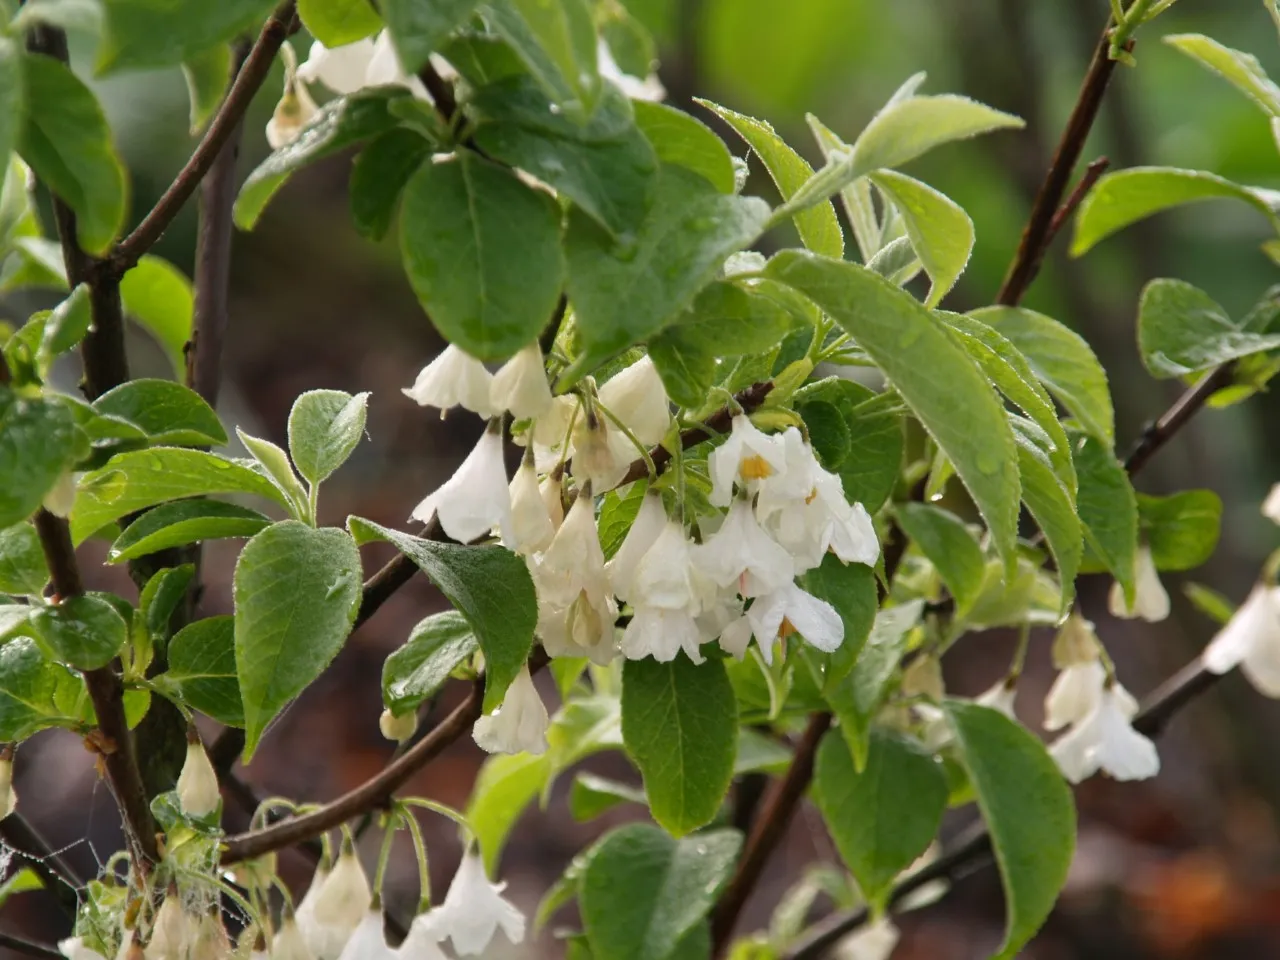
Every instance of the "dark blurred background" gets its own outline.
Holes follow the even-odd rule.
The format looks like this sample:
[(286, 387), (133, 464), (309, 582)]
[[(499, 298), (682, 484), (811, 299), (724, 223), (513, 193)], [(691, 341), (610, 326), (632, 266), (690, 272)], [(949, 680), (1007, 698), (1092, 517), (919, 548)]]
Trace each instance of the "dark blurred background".
[[(978, 240), (969, 269), (945, 305), (956, 311), (989, 303), (1003, 275), (1107, 12), (1107, 0), (789, 0), (627, 0), (659, 40), (662, 79), (679, 107), (696, 94), (770, 121), (801, 153), (817, 158), (803, 115), (812, 111), (849, 142), (894, 89), (917, 69), (929, 71), (925, 92), (961, 92), (1026, 118), (1029, 128), (940, 148), (910, 170), (960, 202), (976, 223)], [(254, 233), (236, 235), (222, 409), (226, 422), (283, 444), (289, 404), (306, 388), (372, 390), (367, 441), (325, 489), (320, 521), (339, 525), (350, 512), (402, 527), (413, 505), (448, 473), (479, 434), (480, 420), (463, 413), (443, 422), (399, 393), (441, 346), (402, 277), (393, 240), (375, 246), (358, 238), (347, 215), (346, 156), (298, 174), (271, 204)], [(1082, 829), (1076, 865), (1058, 910), (1024, 957), (1238, 958), (1280, 955), (1280, 764), (1276, 763), (1280, 710), (1233, 675), (1176, 719), (1160, 743), (1161, 776), (1137, 785), (1094, 779), (1078, 790)], [(1120, 451), (1178, 395), (1177, 383), (1152, 381), (1139, 362), (1133, 331), (1138, 292), (1154, 276), (1177, 276), (1200, 286), (1238, 317), (1274, 282), (1275, 268), (1258, 249), (1267, 225), (1252, 211), (1223, 201), (1163, 215), (1105, 242), (1079, 262), (1066, 259), (1060, 241), (1025, 303), (1073, 326), (1092, 343), (1111, 376)], [(1204, 32), (1253, 54), (1280, 76), (1280, 41), (1257, 0), (1184, 0), (1139, 36), (1137, 69), (1119, 68), (1083, 159), (1108, 155), (1114, 169), (1147, 163), (1207, 169), (1244, 183), (1280, 187), (1280, 162), (1266, 120), (1251, 102), (1157, 39), (1167, 32)], [(1280, 475), (1280, 402), (1265, 393), (1239, 407), (1205, 412), (1139, 477), (1139, 490), (1156, 493), (1207, 486), (1225, 501), (1221, 544), (1205, 568), (1168, 578), (1175, 614), (1159, 625), (1112, 620), (1105, 612), (1105, 577), (1082, 580), (1080, 595), (1130, 690), (1142, 696), (1197, 653), (1215, 627), (1182, 597), (1179, 584), (1190, 577), (1241, 601), (1280, 532), (1258, 516), (1259, 501)], [(351, 639), (336, 665), (277, 723), (245, 778), (261, 792), (322, 801), (354, 786), (385, 764), (392, 748), (378, 733), (380, 663), (441, 600), (419, 577)], [(85, 876), (117, 846), (116, 812), (83, 747), (70, 735), (48, 732), (20, 750), (17, 781), (24, 812)], [(134, 217), (148, 208), (190, 152), (185, 87), (176, 72), (113, 77), (98, 86), (132, 176)], [(946, 900), (905, 917), (896, 959), (966, 960), (987, 955), (1001, 939), (1003, 908), (996, 874), (987, 869)], [(501, 871), (516, 902), (530, 911), (573, 854), (611, 822), (574, 823), (567, 812), (561, 784), (545, 810), (528, 813), (506, 850)], [(745, 915), (744, 930), (764, 927), (778, 898), (813, 859), (837, 860), (816, 813), (808, 808), (797, 820)], [(978, 693), (1006, 669), (1013, 639), (995, 632), (969, 638), (948, 659), (949, 685), (958, 693)], [(413, 782), (412, 790), (463, 807), (483, 754), (468, 741), (460, 743)], [(46, 895), (30, 894), (3, 908), (4, 928), (48, 941), (65, 932)], [(1037, 725), (1051, 674), (1048, 631), (1037, 631), (1018, 705), (1023, 720)], [(262, 130), (281, 88), (279, 66), (249, 115), (240, 163), (241, 180), (268, 151)], [(227, 612), (236, 544), (209, 547), (204, 613)], [(442, 895), (459, 853), (451, 827), (428, 819), (436, 897)], [(194, 203), (154, 251), (190, 272), (194, 246)], [(407, 854), (394, 861), (390, 906), (404, 915), (415, 901), (413, 864)], [(139, 333), (130, 347), (136, 374), (165, 375), (163, 355)], [(101, 548), (84, 550), (93, 585), (130, 588), (124, 575), (93, 568)], [(27, 294), (4, 303), (5, 316), (19, 319), (50, 301)], [(290, 883), (305, 884), (309, 861), (286, 853), (280, 865)], [(546, 935), (509, 956), (559, 956), (562, 948)], [(87, 64), (92, 38), (72, 36), (73, 51)], [(605, 757), (603, 769), (636, 779), (617, 757)], [(773, 195), (755, 163), (749, 190)], [(229, 803), (227, 827), (243, 827), (245, 815)], [(792, 241), (779, 231), (764, 246)], [(370, 552), (369, 570), (386, 556)]]

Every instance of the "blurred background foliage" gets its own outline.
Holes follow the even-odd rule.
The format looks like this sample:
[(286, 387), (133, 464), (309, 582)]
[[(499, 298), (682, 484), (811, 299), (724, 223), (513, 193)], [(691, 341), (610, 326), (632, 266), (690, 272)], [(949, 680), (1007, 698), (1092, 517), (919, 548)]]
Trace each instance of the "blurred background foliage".
[[(1027, 131), (998, 134), (934, 151), (910, 171), (957, 200), (976, 222), (977, 242), (969, 269), (944, 306), (958, 311), (989, 303), (1002, 278), (1107, 13), (1107, 0), (626, 0), (626, 7), (655, 34), (670, 101), (716, 125), (694, 95), (764, 119), (812, 161), (819, 157), (803, 118), (811, 111), (848, 141), (909, 74), (928, 70), (927, 92), (959, 91), (1027, 119)], [(350, 159), (340, 157), (295, 176), (252, 233), (236, 236), (222, 414), (255, 434), (282, 440), (289, 404), (305, 388), (373, 389), (366, 444), (327, 487), (321, 522), (340, 523), (349, 511), (401, 526), (415, 502), (449, 471), (480, 429), (474, 417), (438, 421), (399, 393), (441, 346), (401, 274), (394, 245), (361, 241), (349, 222), (345, 185)], [(1062, 906), (1025, 957), (1255, 957), (1280, 954), (1280, 766), (1275, 763), (1280, 711), (1233, 676), (1177, 719), (1161, 743), (1163, 774), (1139, 786), (1093, 780), (1080, 790), (1081, 848)], [(1239, 317), (1275, 282), (1276, 266), (1259, 251), (1267, 224), (1243, 205), (1209, 203), (1163, 214), (1070, 261), (1060, 238), (1026, 303), (1083, 332), (1110, 371), (1121, 452), (1178, 395), (1177, 383), (1151, 381), (1139, 362), (1133, 331), (1139, 290), (1154, 276), (1175, 276), (1197, 285)], [(1250, 102), (1157, 38), (1165, 33), (1198, 31), (1256, 55), (1273, 75), (1280, 75), (1280, 39), (1257, 0), (1183, 0), (1139, 36), (1136, 69), (1119, 68), (1083, 159), (1107, 155), (1114, 170), (1146, 163), (1206, 169), (1240, 182), (1280, 188), (1280, 161), (1265, 118)], [(320, 799), (352, 786), (385, 762), (391, 748), (377, 734), (380, 662), (439, 601), (421, 577), (350, 642), (341, 662), (280, 721), (247, 777), (264, 792)], [(1278, 532), (1258, 516), (1258, 502), (1280, 475), (1280, 401), (1265, 392), (1242, 406), (1204, 412), (1142, 475), (1138, 487), (1148, 494), (1202, 486), (1218, 491), (1226, 505), (1219, 553), (1205, 568), (1183, 575), (1241, 601)], [(191, 150), (185, 85), (174, 71), (123, 75), (95, 82), (132, 175), (134, 217), (147, 210)], [(28, 814), (87, 872), (113, 842), (110, 803), (78, 743), (51, 732), (19, 756)], [(1086, 578), (1080, 597), (1133, 692), (1146, 693), (1198, 651), (1215, 628), (1170, 582), (1176, 613), (1165, 623), (1120, 622), (1106, 616), (1102, 578)], [(977, 958), (998, 943), (1002, 914), (998, 883), (990, 870), (959, 894), (906, 920), (896, 958)], [(565, 780), (534, 829), (516, 830), (503, 870), (519, 903), (531, 908), (573, 853), (604, 827), (572, 822), (564, 805)], [(756, 928), (809, 861), (836, 858), (815, 815), (800, 819), (745, 915)], [(961, 645), (947, 663), (949, 683), (960, 694), (983, 690), (1005, 668), (1013, 638), (995, 633)], [(461, 806), (483, 755), (461, 743), (413, 787)], [(245, 123), (240, 178), (269, 152), (262, 131), (282, 87), (279, 64)], [(1036, 725), (1050, 674), (1047, 631), (1038, 631), (1018, 710)], [(205, 613), (228, 612), (232, 549), (217, 543), (209, 551)], [(196, 241), (193, 203), (155, 250), (189, 273)], [(166, 375), (163, 355), (139, 335), (130, 349), (137, 374)], [(447, 828), (434, 823), (436, 882), (444, 882), (457, 849)], [(56, 934), (55, 919), (33, 910), (17, 918), (16, 900), (3, 909), (36, 936)], [(4, 315), (19, 319), (50, 302), (26, 293), (4, 302)], [(73, 59), (87, 76), (94, 38), (72, 35)], [(403, 909), (413, 898), (412, 865), (399, 863)], [(755, 162), (747, 190), (771, 197), (769, 180)], [(306, 861), (285, 857), (282, 867), (302, 882)], [(606, 773), (629, 776), (617, 757), (600, 761)], [(748, 152), (729, 130), (717, 126), (738, 157)], [(85, 803), (97, 811), (83, 834)], [(543, 936), (546, 957), (562, 952)], [(304, 58), (308, 37), (292, 40)]]

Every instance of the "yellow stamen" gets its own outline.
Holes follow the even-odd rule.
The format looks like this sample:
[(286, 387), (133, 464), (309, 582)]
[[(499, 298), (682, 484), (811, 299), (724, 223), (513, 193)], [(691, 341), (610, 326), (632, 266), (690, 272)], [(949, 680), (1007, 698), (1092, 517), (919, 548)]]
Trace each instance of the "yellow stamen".
[(779, 639), (784, 639), (798, 632), (788, 619), (784, 617), (779, 627), (778, 634)]
[(741, 478), (745, 481), (765, 479), (773, 474), (773, 467), (761, 456), (757, 454), (744, 458), (741, 462), (739, 470)]

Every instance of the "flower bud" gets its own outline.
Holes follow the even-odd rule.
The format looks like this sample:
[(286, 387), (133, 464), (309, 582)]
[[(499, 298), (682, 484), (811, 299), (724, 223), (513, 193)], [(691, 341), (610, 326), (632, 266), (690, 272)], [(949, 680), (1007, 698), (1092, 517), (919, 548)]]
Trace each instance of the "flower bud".
[(1099, 655), (1099, 645), (1093, 623), (1086, 619), (1074, 610), (1062, 625), (1052, 645), (1052, 656), (1055, 667), (1060, 670), (1073, 666), (1089, 663), (1097, 659)]
[(292, 915), (286, 915), (283, 919), (277, 932), (272, 942), (271, 951), (272, 960), (315, 960), (300, 930), (297, 922)]
[(391, 709), (387, 707), (382, 713), (379, 722), (381, 733), (387, 739), (399, 743), (407, 740), (415, 733), (417, 726), (417, 716), (413, 710), (399, 715), (394, 714)]
[(177, 785), (177, 790), (180, 807), (186, 815), (194, 817), (205, 817), (216, 811), (221, 801), (220, 791), (216, 774), (200, 741), (198, 734), (192, 729), (188, 734), (187, 755)]
[(190, 946), (189, 960), (226, 960), (232, 954), (232, 945), (219, 916), (215, 913), (208, 913), (200, 919)]
[(183, 960), (191, 949), (199, 925), (197, 920), (185, 912), (176, 891), (171, 889), (166, 895), (153, 921), (148, 944), (144, 951), (145, 960)]
[(42, 505), (50, 513), (65, 519), (70, 513), (74, 505), (77, 489), (77, 478), (75, 473), (71, 471), (64, 471), (59, 477), (52, 488), (45, 494)]

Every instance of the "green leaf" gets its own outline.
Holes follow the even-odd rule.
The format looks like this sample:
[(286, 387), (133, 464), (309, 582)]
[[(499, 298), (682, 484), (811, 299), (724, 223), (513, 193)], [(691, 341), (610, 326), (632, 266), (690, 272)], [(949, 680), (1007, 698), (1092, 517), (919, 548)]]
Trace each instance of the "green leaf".
[(827, 662), (824, 687), (829, 687), (841, 681), (853, 668), (873, 627), (877, 609), (877, 591), (874, 572), (871, 567), (858, 563), (845, 564), (832, 553), (827, 553), (819, 566), (805, 573), (800, 579), (801, 586), (813, 595), (830, 603), (840, 616), (844, 627), (844, 639), (840, 646), (826, 658)]
[(1023, 727), (997, 711), (963, 701), (948, 700), (944, 708), (963, 754), (964, 762), (990, 833), (1005, 890), (1007, 917), (1006, 936), (997, 958), (1013, 958), (1035, 933), (1048, 916), (1067, 877), (1075, 847), (1076, 819), (1071, 792), (1042, 743)]
[(647, 481), (640, 481), (629, 486), (624, 494), (612, 490), (602, 499), (599, 514), (597, 528), (603, 551), (606, 560), (611, 559), (620, 547), (638, 512), (647, 491)]
[(237, 428), (237, 437), (250, 453), (262, 471), (284, 498), (286, 504), (295, 518), (305, 520), (311, 519), (308, 495), (299, 480), (288, 456), (282, 448), (267, 440), (250, 436)]
[(956, 601), (958, 615), (963, 616), (981, 591), (985, 574), (985, 559), (981, 546), (961, 520), (950, 512), (934, 506), (905, 501), (895, 508), (897, 520), (902, 529), (932, 564)]
[[(704, 350), (709, 350), (717, 357), (762, 353), (776, 345), (795, 325), (795, 316), (782, 305), (776, 295), (780, 292), (793, 293), (789, 289), (763, 280), (730, 280), (710, 282), (698, 295), (691, 306), (668, 327), (659, 334), (659, 338), (669, 334)], [(699, 405), (705, 401), (705, 396), (698, 400)]]
[(503, 360), (537, 338), (550, 319), (560, 295), (563, 270), (559, 236), (560, 212), (553, 198), (522, 183), (513, 172), (462, 150), (449, 162), (423, 164), (405, 188), (399, 239), (406, 273), (420, 303), (444, 338), (478, 359)]
[(37, 641), (50, 658), (82, 670), (98, 669), (110, 663), (128, 640), (128, 626), (111, 603), (97, 596), (80, 595), (66, 598), (56, 606), (43, 607), (32, 614), (28, 621)]
[(680, 406), (696, 410), (705, 403), (708, 393), (716, 378), (718, 345), (700, 335), (697, 331), (678, 326), (672, 326), (660, 332), (649, 341), (648, 354), (659, 374), (668, 397)]
[(654, 819), (676, 837), (709, 823), (716, 816), (732, 778), (737, 739), (737, 705), (723, 662), (711, 659), (697, 666), (682, 655), (667, 664), (650, 659), (626, 661), (623, 669), (622, 730), (625, 747), (641, 771)]
[(623, 803), (647, 804), (644, 792), (636, 787), (587, 773), (580, 773), (574, 779), (570, 789), (569, 806), (571, 816), (576, 820), (582, 822), (591, 820)]
[[(875, 208), (870, 179), (864, 175), (843, 187), (839, 192), (855, 237), (863, 262), (868, 263), (879, 252), (882, 242), (880, 223)], [(853, 149), (813, 115), (807, 113), (806, 120), (817, 141), (825, 159), (830, 162), (833, 156), (844, 157)]]
[(1242, 357), (1280, 347), (1280, 332), (1266, 334), (1251, 331), (1232, 321), (1225, 311), (1205, 293), (1187, 282), (1170, 279), (1156, 279), (1147, 284), (1141, 295), (1138, 319), (1138, 343), (1143, 362), (1153, 377), (1160, 378), (1185, 376)]
[(551, 776), (551, 763), (547, 754), (493, 755), (486, 759), (478, 774), (466, 812), (467, 822), (474, 833), (488, 871), (493, 872), (496, 868), (506, 839), (526, 808), (545, 787)]
[(380, 241), (389, 230), (402, 192), (411, 177), (432, 152), (433, 144), (415, 131), (401, 126), (381, 134), (363, 149), (354, 162), (349, 183), (349, 194), (352, 217), (357, 230), (369, 240)]
[(429, 541), (391, 530), (357, 517), (349, 517), (348, 525), (359, 544), (379, 539), (390, 543), (412, 560), (425, 573), (469, 623), (486, 658), (484, 712), (490, 712), (501, 704), (508, 686), (528, 660), (537, 618), (536, 594), (524, 560), (499, 546), (464, 546)]
[[(20, 8), (9, 22), (9, 30), (12, 36), (44, 24), (72, 32), (83, 32), (95, 36), (101, 34), (103, 27), (103, 12), (100, 0), (27, 0), (16, 7)], [(16, 6), (9, 3), (8, 7)]]
[(965, 211), (950, 198), (926, 184), (900, 173), (887, 170), (870, 175), (870, 180), (892, 200), (901, 216), (912, 247), (933, 282), (924, 305), (935, 307), (951, 289), (966, 267), (974, 244), (975, 234), (973, 223)]
[(114, 149), (108, 122), (94, 94), (63, 64), (50, 57), (37, 54), (23, 54), (21, 60), (25, 105), (17, 138), (17, 150), (40, 179), (76, 213), (77, 240), (88, 253), (104, 254), (122, 227), (126, 209), (126, 172)]
[(426, 64), (431, 53), (439, 50), (452, 32), (467, 22), (478, 4), (478, 0), (382, 0), (380, 8), (389, 30), (402, 67), (408, 74), (415, 74)]
[(446, 611), (426, 618), (416, 625), (405, 644), (387, 658), (382, 669), (382, 694), (385, 705), (398, 715), (414, 710), (441, 687), (456, 667), (475, 653), (479, 646), (471, 626), (458, 611)]
[(313, 390), (301, 394), (292, 407), (288, 422), (289, 450), (300, 474), (313, 485), (322, 482), (344, 463), (358, 444), (364, 432), (368, 392), (352, 395), (337, 390)]
[(887, 695), (889, 684), (907, 647), (911, 631), (920, 618), (924, 602), (918, 599), (879, 611), (860, 657), (848, 677), (825, 692), (830, 707), (840, 722), (840, 731), (848, 742), (857, 770), (865, 769), (869, 750), (871, 723)]
[(190, 132), (194, 134), (201, 130), (220, 106), (231, 82), (232, 59), (230, 47), (225, 44), (219, 44), (192, 54), (182, 62), (182, 70), (187, 86), (190, 103)]
[(322, 673), (340, 650), (351, 629), (361, 598), (361, 564), (356, 544), (345, 531), (329, 528), (316, 529), (289, 519), (261, 531), (246, 544), (237, 561), (234, 580), (235, 621), (234, 628), (235, 661), (244, 712), (246, 736), (244, 763), (252, 757), (269, 722)]
[(655, 334), (687, 307), (731, 254), (749, 245), (760, 233), (769, 211), (763, 200), (722, 195), (701, 178), (678, 167), (662, 166), (659, 171), (653, 205), (633, 244), (621, 249), (585, 215), (571, 210), (565, 243), (568, 262), (568, 287), (584, 352), (562, 378), (562, 387), (577, 380), (602, 361)]
[[(983, 515), (997, 549), (1010, 568), (1016, 557), (1017, 519), (1020, 488), (1016, 464), (1016, 446), (1001, 403), (980, 370), (928, 310), (911, 297), (867, 269), (848, 263), (826, 260), (799, 251), (783, 251), (768, 265), (768, 275), (805, 293), (844, 328), (873, 359), (953, 464)], [(936, 373), (946, 370), (945, 379)]]
[(0, 385), (0, 528), (7, 528), (30, 517), (63, 474), (74, 465), (78, 446), (77, 431), (68, 406), (41, 397), (30, 399), (20, 398), (7, 387)]
[(657, 167), (654, 150), (634, 123), (630, 102), (613, 86), (608, 87), (590, 121), (582, 126), (555, 110), (530, 78), (523, 76), (506, 79), (477, 91), (472, 105), (482, 118), (474, 138), (486, 155), (534, 175), (571, 200), (608, 231), (628, 241), (647, 213)]
[(201, 0), (103, 0), (106, 16), (107, 33), (99, 49), (97, 71), (162, 67), (176, 65), (216, 44), (233, 40), (243, 32), (257, 29), (275, 5), (275, 0), (221, 0), (213, 4)]
[[(35, 236), (21, 236), (13, 240), (13, 256), (8, 262), (0, 279), (0, 293), (28, 287), (46, 287), (66, 291), (68, 287), (60, 245), (57, 241)], [(22, 163), (20, 159), (15, 158), (15, 162)]]
[(597, 60), (597, 38), (590, 8), (585, 0), (493, 0), (484, 6), (485, 16), (493, 30), (513, 48), (551, 99), (570, 115), (584, 121), (590, 117), (601, 89)]
[(1254, 101), (1267, 113), (1274, 117), (1280, 117), (1280, 89), (1267, 75), (1261, 64), (1254, 56), (1225, 46), (1206, 36), (1195, 34), (1179, 34), (1163, 36), (1163, 41), (1195, 60), (1205, 67), (1221, 76)]
[(2, 37), (0, 41), (0, 163), (7, 172), (11, 157), (20, 133), (24, 103), (22, 52), (20, 44), (10, 37)]
[(7, 900), (16, 895), (45, 888), (40, 876), (33, 869), (24, 867), (16, 871), (0, 884), (0, 907), (3, 907)]
[(178, 631), (169, 642), (167, 650), (169, 670), (156, 680), (176, 683), (184, 701), (193, 708), (228, 726), (243, 727), (245, 722), (237, 671), (234, 618), (228, 615), (211, 617), (192, 623)]
[(1083, 425), (1085, 429), (1110, 447), (1114, 444), (1114, 414), (1105, 371), (1086, 341), (1076, 333), (1052, 318), (1023, 308), (993, 307), (973, 311), (969, 315), (992, 327), (1023, 355), (1035, 375), (1049, 390)]
[(1136, 494), (1140, 524), (1144, 540), (1150, 547), (1155, 565), (1159, 570), (1187, 570), (1198, 566), (1210, 559), (1219, 539), (1223, 505), (1217, 494), (1209, 490), (1190, 490), (1164, 497)]
[(1268, 218), (1274, 228), (1280, 229), (1280, 219), (1276, 212), (1276, 198), (1271, 191), (1240, 185), (1208, 172), (1164, 167), (1136, 167), (1103, 176), (1086, 196), (1078, 212), (1070, 251), (1072, 256), (1080, 256), (1102, 240), (1129, 225), (1166, 209), (1183, 204), (1218, 198), (1234, 198), (1247, 203)]
[(1112, 453), (1092, 437), (1075, 436), (1074, 456), (1079, 483), (1077, 499), (1079, 517), (1084, 529), (1085, 542), (1122, 585), (1131, 603), (1133, 597), (1138, 528), (1138, 513), (1135, 495), (1127, 473)]
[[(813, 175), (811, 166), (777, 135), (771, 125), (720, 106), (708, 100), (695, 98), (695, 102), (714, 112), (740, 135), (763, 162), (784, 201), (790, 200)], [(838, 259), (844, 256), (844, 237), (831, 202), (822, 202), (795, 215), (796, 226), (805, 247), (816, 253)]]
[(798, 407), (811, 399), (819, 399), (835, 405), (842, 415), (849, 432), (849, 452), (835, 470), (840, 477), (844, 494), (848, 500), (861, 503), (873, 515), (886, 502), (898, 480), (903, 456), (903, 431), (900, 399), (891, 391), (878, 395), (862, 385), (841, 377), (831, 377), (798, 390), (795, 399)]
[(235, 203), (233, 215), (236, 226), (243, 230), (252, 229), (269, 201), (295, 170), (373, 138), (400, 124), (390, 108), (392, 104), (412, 95), (407, 89), (396, 87), (378, 87), (329, 101), (293, 142), (272, 153), (250, 175), (242, 187)]
[(735, 193), (735, 177), (732, 157), (724, 143), (712, 130), (700, 121), (684, 112), (663, 104), (644, 101), (636, 101), (632, 104), (637, 125), (653, 147), (661, 164), (680, 166), (699, 174), (707, 180), (721, 193), (730, 194)]
[(676, 841), (652, 825), (634, 824), (616, 829), (598, 843), (580, 880), (579, 903), (593, 954), (611, 960), (653, 960), (670, 956), (682, 941), (714, 907), (716, 895), (732, 873), (742, 842), (741, 834), (733, 830), (716, 830)]
[(166, 549), (214, 539), (252, 537), (272, 523), (258, 511), (236, 505), (198, 498), (167, 503), (149, 510), (131, 523), (112, 544), (107, 555), (108, 562), (117, 563), (152, 554)]
[(23, 522), (0, 530), (0, 593), (19, 596), (39, 596), (50, 578), (40, 540), (32, 524)]
[(924, 267), (906, 235), (887, 243), (866, 265), (867, 269), (880, 275), (897, 287), (903, 287), (918, 275)]
[(997, 130), (1025, 126), (1021, 119), (958, 95), (912, 96), (892, 101), (872, 119), (850, 150), (833, 153), (827, 163), (784, 208), (789, 212), (802, 210), (833, 195), (863, 176), (879, 169), (898, 167), (942, 144)]
[(150, 442), (157, 445), (210, 446), (227, 444), (228, 439), (218, 416), (205, 400), (193, 391), (175, 382), (155, 379), (139, 379), (129, 381), (101, 395), (92, 406), (101, 414), (118, 417), (136, 426), (146, 434)]
[(80, 481), (78, 495), (70, 518), (74, 542), (79, 543), (111, 521), (167, 501), (218, 493), (251, 493), (288, 507), (288, 499), (270, 480), (247, 466), (204, 451), (164, 447), (118, 454), (104, 467), (85, 475)]
[(382, 28), (382, 20), (374, 6), (367, 0), (297, 0), (297, 14), (308, 31), (325, 46), (331, 48), (343, 46), (373, 35)]
[(828, 731), (819, 747), (814, 768), (814, 797), (842, 858), (857, 881), (862, 894), (876, 910), (885, 907), (896, 877), (920, 856), (934, 838), (947, 803), (947, 788), (940, 764), (917, 744), (898, 734), (879, 728), (872, 731), (865, 769), (857, 770), (848, 744), (838, 731)]
[(191, 337), (194, 309), (194, 296), (191, 283), (183, 273), (167, 261), (152, 255), (145, 255), (124, 276), (119, 287), (125, 312), (148, 331), (164, 349), (172, 364), (175, 372), (180, 374), (185, 371), (185, 348)]
[(757, 732), (747, 726), (739, 729), (737, 754), (735, 760), (734, 775), (738, 776), (750, 772), (766, 772), (774, 774), (783, 774), (793, 757), (792, 751), (771, 737)]
[(77, 723), (81, 703), (86, 697), (82, 678), (70, 669), (45, 658), (34, 640), (27, 637), (20, 637), (0, 645), (0, 739), (13, 742), (22, 741), (40, 730), (54, 726), (71, 726)]
[(44, 324), (41, 342), (38, 352), (37, 363), (42, 370), (48, 370), (54, 358), (74, 348), (88, 332), (92, 323), (89, 287), (85, 284), (79, 284), (67, 298), (51, 311)]
[(183, 602), (195, 571), (194, 563), (188, 563), (173, 567), (162, 568), (149, 579), (139, 596), (137, 616), (130, 616), (136, 630), (139, 623), (144, 625), (149, 636), (159, 644), (163, 644), (170, 634), (170, 622), (174, 613)]
[(1061, 611), (1066, 612), (1074, 597), (1074, 581), (1080, 568), (1083, 549), (1083, 533), (1074, 494), (1064, 486), (1047, 455), (1036, 445), (1019, 434), (1019, 466), (1022, 483), (1022, 496), (1030, 512), (1043, 532), (1055, 560), (1061, 584)]
[(820, 400), (815, 400), (795, 405), (808, 432), (809, 440), (820, 463), (825, 469), (834, 469), (847, 458), (851, 444), (851, 436), (840, 409), (833, 404)]

